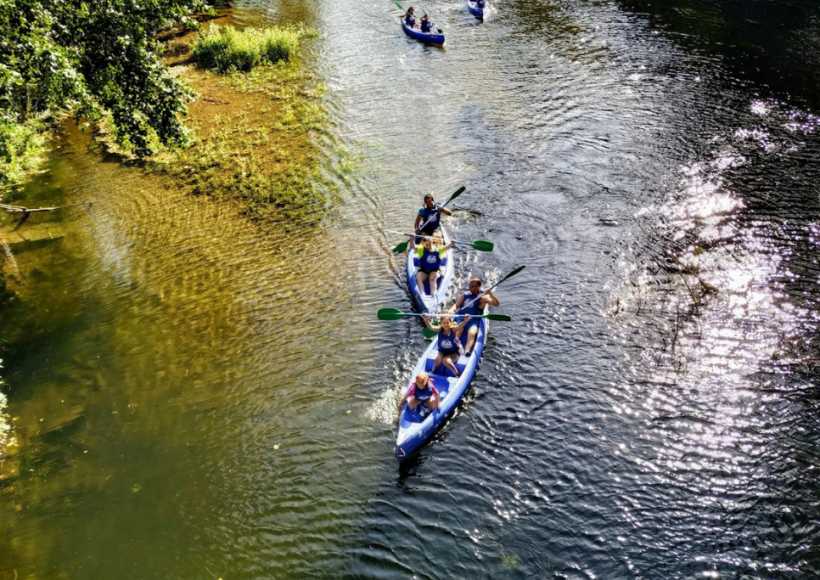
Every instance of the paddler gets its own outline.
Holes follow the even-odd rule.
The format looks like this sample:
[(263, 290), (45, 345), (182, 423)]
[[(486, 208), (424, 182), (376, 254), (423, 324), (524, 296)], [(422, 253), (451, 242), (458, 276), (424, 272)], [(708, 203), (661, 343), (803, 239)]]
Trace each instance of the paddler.
[(434, 245), (433, 241), (428, 237), (421, 239), (421, 246), (417, 245), (413, 237), (410, 241), (411, 251), (415, 251), (419, 260), (419, 268), (416, 274), (416, 282), (421, 293), (424, 294), (424, 282), (429, 281), (430, 296), (435, 296), (437, 291), (437, 281), (444, 253), (455, 245), (454, 240), (443, 246)]
[[(498, 307), (500, 302), (491, 289), (485, 293), (481, 289), (482, 280), (476, 277), (469, 280), (469, 290), (461, 295), (455, 305), (449, 311), (458, 315), (468, 314), (472, 316), (477, 316), (484, 313), (484, 308), (488, 305)], [(470, 356), (478, 333), (478, 324), (481, 319), (471, 319), (467, 325), (461, 327), (457, 333), (459, 339), (465, 330), (468, 332), (467, 340), (465, 346), (464, 357)]]
[(424, 315), (422, 318), (426, 326), (432, 331), (438, 333), (437, 338), (438, 353), (431, 371), (434, 375), (439, 366), (443, 364), (456, 377), (461, 376), (455, 364), (459, 356), (461, 348), (461, 344), (458, 339), (458, 334), (461, 329), (470, 319), (469, 313), (459, 324), (453, 325), (450, 317), (446, 316), (442, 316), (438, 325), (430, 323), (429, 318)]
[(421, 25), (421, 33), (430, 33), (432, 29), (432, 23), (429, 19), (428, 15), (425, 13), (422, 18), (420, 23)]
[(416, 22), (414, 12), (414, 7), (409, 7), (407, 11), (403, 16), (404, 20), (406, 24), (409, 28), (414, 28)]
[(432, 194), (428, 194), (424, 196), (424, 206), (419, 210), (414, 226), (414, 232), (419, 235), (427, 235), (432, 236), (439, 227), (440, 223), (441, 214), (449, 216), (453, 214), (447, 209), (436, 203)]
[(400, 413), (405, 402), (406, 402), (409, 410), (413, 411), (421, 406), (422, 413), (440, 408), (440, 399), (438, 391), (434, 387), (430, 378), (426, 372), (421, 372), (415, 377), (415, 381), (410, 387), (399, 403), (398, 408)]

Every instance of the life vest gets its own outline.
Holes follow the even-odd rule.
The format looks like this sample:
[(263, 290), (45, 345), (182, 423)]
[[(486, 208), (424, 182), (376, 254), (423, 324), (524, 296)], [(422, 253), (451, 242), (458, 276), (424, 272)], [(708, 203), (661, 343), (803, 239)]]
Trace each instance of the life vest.
[(432, 209), (428, 209), (425, 205), (419, 212), (421, 216), (421, 220), (419, 223), (420, 231), (423, 233), (432, 233), (439, 227), (440, 219), (440, 207), (437, 203)]
[(412, 28), (415, 24), (415, 17), (412, 15), (407, 15), (405, 19), (405, 22), (408, 27)]
[(444, 334), (444, 330), (440, 330), (438, 334), (438, 350), (445, 355), (453, 354), (459, 352), (459, 343), (452, 328), (449, 334)]
[(409, 396), (412, 396), (421, 401), (426, 401), (430, 399), (434, 393), (438, 394), (436, 390), (432, 383), (432, 379), (428, 379), (427, 387), (423, 389), (418, 388), (415, 383), (412, 384), (410, 389), (408, 393)]
[(419, 260), (419, 269), (424, 272), (431, 272), (439, 270), (442, 261), (438, 247), (428, 251), (426, 248), (422, 248), (423, 252)]
[(480, 298), (483, 294), (483, 291), (479, 291), (477, 295), (473, 295), (469, 292), (464, 292), (461, 303), (462, 305), (457, 312), (459, 314), (469, 314), (472, 316), (483, 314), (479, 304)]
[(421, 31), (424, 33), (428, 33), (430, 32), (432, 27), (432, 23), (428, 20), (422, 20), (421, 23)]

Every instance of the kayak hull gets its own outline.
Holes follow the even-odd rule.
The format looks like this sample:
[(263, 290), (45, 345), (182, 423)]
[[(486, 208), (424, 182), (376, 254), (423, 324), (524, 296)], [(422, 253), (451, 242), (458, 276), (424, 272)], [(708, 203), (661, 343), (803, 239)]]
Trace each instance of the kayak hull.
[(421, 42), (433, 45), (442, 46), (445, 41), (445, 37), (443, 34), (431, 33), (423, 33), (418, 29), (408, 27), (402, 18), (401, 23), (402, 28), (407, 35)]
[[(443, 303), (445, 299), (453, 278), (454, 272), (453, 251), (451, 247), (444, 254), (437, 283), (437, 291), (435, 296), (429, 294), (429, 287), (426, 281), (424, 289), (419, 287), (416, 280), (416, 275), (418, 271), (418, 257), (411, 247), (407, 254), (406, 273), (408, 285), (415, 304), (420, 313), (434, 313), (438, 311), (438, 305)], [(445, 245), (450, 242), (449, 236), (444, 228), (440, 226), (439, 230)]]
[[(438, 353), (437, 340), (434, 339), (417, 363), (409, 380), (403, 391), (402, 396), (408, 391), (418, 373), (424, 370), (428, 373), (441, 397), (440, 408), (431, 412), (422, 418), (417, 411), (411, 411), (406, 404), (401, 409), (394, 453), (399, 462), (405, 461), (421, 448), (446, 421), (452, 414), (470, 386), (479, 364), (486, 341), (488, 330), (488, 319), (478, 319), (479, 330), (473, 350), (469, 357), (465, 357), (462, 352), (455, 364), (461, 377), (455, 378), (442, 365), (433, 375), (432, 366)], [(466, 330), (462, 335), (462, 342), (466, 342), (467, 336)], [(490, 309), (486, 308), (485, 313)]]
[(479, 20), (483, 21), (484, 17), (484, 12), (486, 8), (486, 3), (484, 8), (478, 7), (477, 3), (471, 0), (467, 0), (467, 5), (469, 12), (475, 16)]

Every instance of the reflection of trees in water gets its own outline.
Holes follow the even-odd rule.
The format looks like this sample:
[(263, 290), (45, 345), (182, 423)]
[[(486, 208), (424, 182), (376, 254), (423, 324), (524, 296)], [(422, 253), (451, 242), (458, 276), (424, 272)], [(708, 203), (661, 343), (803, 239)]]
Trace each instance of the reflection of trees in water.
[(739, 78), (752, 80), (763, 89), (804, 99), (812, 106), (820, 105), (820, 85), (817, 81), (817, 72), (820, 68), (820, 3), (797, 0), (783, 0), (776, 2), (761, 0), (678, 0), (673, 3), (661, 3), (648, 0), (618, 0), (619, 5), (629, 11), (648, 15), (650, 26), (676, 33), (669, 36), (672, 41), (725, 57), (724, 64)]

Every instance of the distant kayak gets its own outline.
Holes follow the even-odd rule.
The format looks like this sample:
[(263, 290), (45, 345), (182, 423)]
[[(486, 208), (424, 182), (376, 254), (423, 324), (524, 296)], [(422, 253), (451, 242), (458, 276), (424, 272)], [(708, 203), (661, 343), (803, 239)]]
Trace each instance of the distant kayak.
[(420, 29), (408, 27), (403, 19), (400, 20), (403, 29), (406, 34), (411, 37), (424, 43), (441, 46), (445, 41), (445, 37), (443, 34), (433, 33), (423, 33)]
[[(408, 458), (429, 440), (453, 412), (469, 387), (477, 369), (486, 341), (488, 329), (488, 319), (479, 319), (479, 331), (471, 354), (467, 357), (461, 354), (456, 362), (456, 367), (459, 371), (461, 377), (454, 377), (443, 365), (433, 374), (432, 367), (438, 352), (438, 342), (434, 340), (419, 360), (411, 375), (410, 380), (403, 391), (402, 396), (408, 391), (416, 376), (423, 371), (428, 373), (433, 385), (440, 394), (440, 409), (429, 412), (426, 416), (422, 416), (420, 408), (411, 411), (406, 403), (400, 411), (399, 424), (394, 452), (397, 459), (401, 462)], [(462, 343), (468, 338), (466, 330), (462, 336)], [(485, 314), (489, 312), (489, 308), (485, 308)]]
[(467, 6), (470, 13), (483, 22), (484, 16), (484, 11), (486, 8), (486, 2), (484, 8), (480, 8), (477, 2), (473, 0), (467, 0)]

